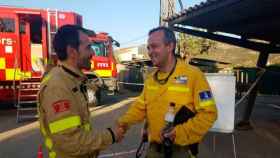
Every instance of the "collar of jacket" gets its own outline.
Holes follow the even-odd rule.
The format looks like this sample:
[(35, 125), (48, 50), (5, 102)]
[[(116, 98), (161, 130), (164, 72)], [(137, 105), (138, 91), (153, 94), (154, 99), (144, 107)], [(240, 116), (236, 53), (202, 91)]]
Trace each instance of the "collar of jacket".
[[(178, 74), (178, 71), (182, 70), (186, 70), (186, 69), (188, 66), (187, 62), (186, 64), (185, 61), (179, 58), (177, 58), (177, 62), (176, 67), (173, 73), (170, 77), (173, 78), (171, 77)], [(147, 79), (150, 80), (154, 80), (154, 76), (155, 74), (158, 70), (156, 67), (152, 72), (147, 75)]]
[(177, 64), (177, 58), (175, 58), (175, 62), (170, 72), (168, 72), (168, 74), (165, 78), (161, 79), (159, 79), (158, 75), (159, 77), (158, 73), (161, 73), (159, 72), (161, 71), (157, 70), (154, 75), (154, 80), (160, 84), (163, 85), (167, 83), (169, 79), (173, 74), (175, 71)]
[(68, 64), (62, 62), (62, 63), (59, 64), (59, 68), (60, 66), (63, 70), (65, 72), (71, 76), (73, 78), (77, 79), (81, 81), (83, 81), (87, 80), (87, 78), (83, 73), (83, 72), (79, 70), (72, 67), (73, 66), (67, 65)]

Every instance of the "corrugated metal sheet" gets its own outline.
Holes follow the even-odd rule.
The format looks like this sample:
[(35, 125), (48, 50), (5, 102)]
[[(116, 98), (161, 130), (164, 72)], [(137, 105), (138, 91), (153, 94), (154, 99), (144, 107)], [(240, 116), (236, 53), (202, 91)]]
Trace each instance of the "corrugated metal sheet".
[(177, 14), (167, 19), (168, 23), (172, 26), (176, 25), (191, 26), (195, 27), (202, 28), (212, 31), (217, 31), (239, 35), (245, 38), (250, 39), (256, 39), (268, 41), (274, 43), (280, 43), (280, 36), (278, 36), (279, 32), (280, 24), (280, 0), (208, 0), (192, 7), (188, 8)]

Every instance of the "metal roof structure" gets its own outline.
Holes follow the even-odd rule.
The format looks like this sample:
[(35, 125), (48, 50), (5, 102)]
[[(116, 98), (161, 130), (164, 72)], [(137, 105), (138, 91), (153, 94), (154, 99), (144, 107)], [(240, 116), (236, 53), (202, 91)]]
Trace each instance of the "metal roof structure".
[[(208, 0), (199, 4), (184, 10), (179, 13), (172, 16), (167, 19), (169, 26), (176, 31), (183, 32), (193, 35), (207, 38), (255, 50), (268, 53), (280, 53), (280, 37), (278, 33), (280, 33), (280, 1), (278, 0)], [(228, 36), (220, 34), (216, 32), (223, 33), (232, 34), (237, 36)]]

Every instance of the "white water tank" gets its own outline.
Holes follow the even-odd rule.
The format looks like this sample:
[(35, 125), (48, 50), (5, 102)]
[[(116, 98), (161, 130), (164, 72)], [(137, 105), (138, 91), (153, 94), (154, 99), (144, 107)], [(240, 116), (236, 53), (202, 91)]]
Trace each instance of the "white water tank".
[(235, 87), (236, 79), (234, 75), (232, 74), (212, 73), (209, 73), (205, 74), (208, 81), (210, 85), (216, 104), (218, 111), (218, 118), (217, 120), (211, 129), (211, 131), (226, 133), (230, 133), (233, 132), (234, 128), (235, 105)]

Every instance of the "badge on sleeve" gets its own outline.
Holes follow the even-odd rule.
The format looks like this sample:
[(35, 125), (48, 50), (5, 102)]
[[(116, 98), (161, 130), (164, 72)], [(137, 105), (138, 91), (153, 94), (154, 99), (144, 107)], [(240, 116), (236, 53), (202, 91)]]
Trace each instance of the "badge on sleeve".
[(212, 99), (212, 95), (210, 91), (203, 91), (199, 93), (200, 99), (201, 100), (207, 100)]
[(215, 104), (212, 94), (208, 89), (207, 91), (203, 91), (199, 93), (200, 105), (201, 107), (205, 107), (210, 106)]
[(59, 113), (67, 111), (70, 109), (70, 101), (68, 100), (62, 100), (58, 101), (52, 104), (53, 109), (55, 113)]

